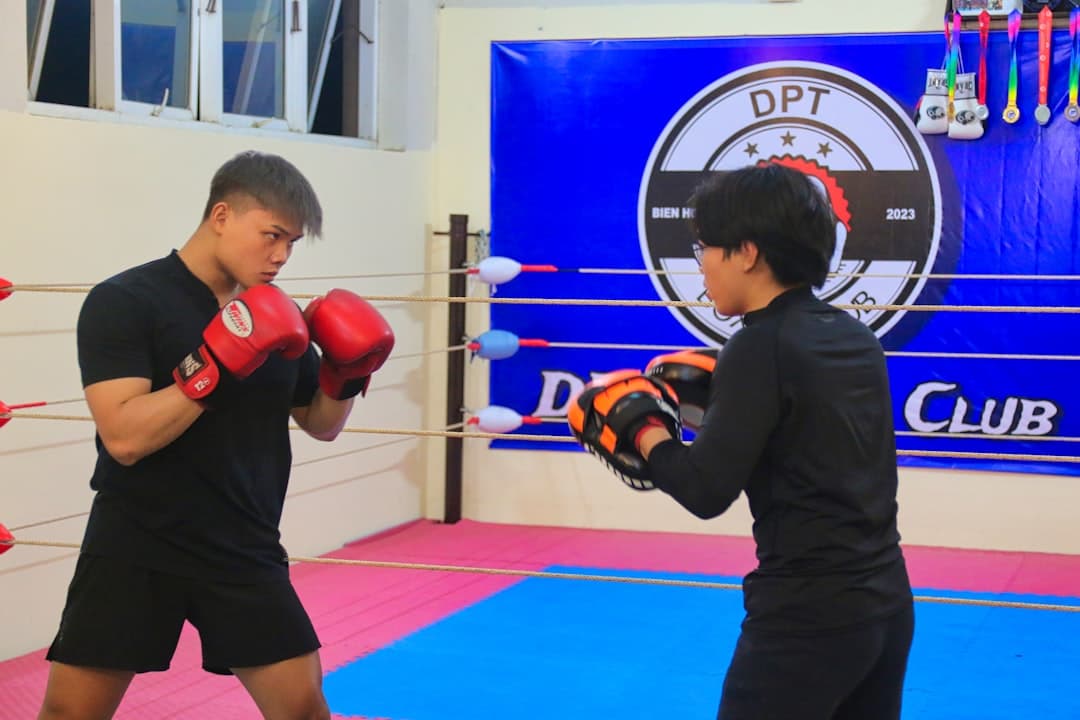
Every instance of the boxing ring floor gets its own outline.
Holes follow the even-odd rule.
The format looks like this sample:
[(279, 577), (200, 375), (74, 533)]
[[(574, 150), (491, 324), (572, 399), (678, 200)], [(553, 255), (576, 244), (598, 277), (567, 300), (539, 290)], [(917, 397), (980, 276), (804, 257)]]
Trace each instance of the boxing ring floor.
[[(742, 615), (739, 590), (407, 569), (302, 563), (293, 567), (293, 579), (322, 639), (326, 694), (335, 719), (434, 720), (637, 718), (712, 718)], [(917, 596), (915, 638), (905, 690), (904, 720), (1062, 719), (1080, 717), (1080, 699), (1073, 679), (1080, 664), (1080, 611), (936, 603), (933, 598), (967, 598), (1080, 608), (1080, 556), (974, 551), (904, 546)], [(349, 545), (324, 557), (649, 578), (737, 582), (754, 564), (750, 539), (701, 535), (498, 525), (467, 521), (451, 525), (416, 521)], [(260, 714), (235, 679), (202, 672), (196, 635), (186, 626), (170, 672), (137, 676), (116, 715), (117, 719), (255, 720)], [(34, 718), (48, 673), (43, 650), (0, 663), (0, 719)]]

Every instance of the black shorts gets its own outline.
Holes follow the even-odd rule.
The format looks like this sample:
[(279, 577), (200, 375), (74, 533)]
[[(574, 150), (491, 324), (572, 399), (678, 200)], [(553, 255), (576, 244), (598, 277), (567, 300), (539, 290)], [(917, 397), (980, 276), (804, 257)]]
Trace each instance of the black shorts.
[(914, 631), (914, 611), (909, 607), (895, 615), (869, 624), (827, 635), (795, 637), (744, 629), (739, 638), (725, 681), (717, 720), (899, 720), (905, 674)]
[(105, 557), (80, 555), (69, 589), (58, 632), (46, 656), (48, 660), (78, 666), (143, 672), (168, 670), (183, 624), (187, 620), (200, 632), (204, 670), (219, 674), (232, 674), (230, 669), (266, 665), (313, 652), (321, 646), (310, 620), (288, 578), (245, 584), (195, 580), (154, 571)]

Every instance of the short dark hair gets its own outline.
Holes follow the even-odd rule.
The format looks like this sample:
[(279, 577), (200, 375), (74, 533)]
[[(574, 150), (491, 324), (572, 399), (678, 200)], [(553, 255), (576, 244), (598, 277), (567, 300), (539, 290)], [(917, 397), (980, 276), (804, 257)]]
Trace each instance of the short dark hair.
[(204, 211), (203, 220), (208, 218), (213, 207), (219, 202), (240, 196), (247, 196), (268, 210), (282, 215), (298, 225), (305, 235), (321, 236), (323, 215), (321, 205), (313, 188), (304, 175), (291, 163), (278, 155), (249, 150), (235, 155), (216, 171), (211, 181), (209, 195)]
[(697, 239), (707, 246), (722, 247), (728, 255), (748, 241), (755, 243), (779, 283), (788, 286), (808, 284), (816, 288), (825, 282), (836, 243), (836, 218), (827, 197), (807, 175), (795, 169), (773, 163), (714, 173), (700, 184), (688, 202), (694, 213), (690, 224)]

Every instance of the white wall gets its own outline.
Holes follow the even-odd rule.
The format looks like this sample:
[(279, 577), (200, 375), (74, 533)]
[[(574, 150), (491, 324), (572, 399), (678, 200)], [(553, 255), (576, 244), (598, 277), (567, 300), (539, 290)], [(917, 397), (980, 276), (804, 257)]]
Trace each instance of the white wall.
[(0, 67), (0, 110), (22, 110), (25, 105), (26, 95), (26, 60), (27, 52), (25, 28), (26, 3), (22, 0), (0, 0), (0, 17), (5, 18), (4, 28), (0, 28)]
[[(203, 125), (133, 123), (89, 111), (80, 120), (46, 117), (25, 111), (25, 2), (2, 0), (0, 31), (0, 275), (18, 284), (92, 282), (180, 246), (198, 223), (213, 170), (235, 152), (252, 147), (285, 155), (305, 173), (320, 195), (325, 215), (324, 240), (299, 245), (283, 277), (426, 271), (432, 191), (433, 91), (437, 16), (433, 0), (409, 0), (407, 81), (398, 83), (404, 95), (406, 152), (371, 150), (354, 141), (221, 129)], [(401, 436), (344, 433), (334, 444), (319, 443), (294, 431), (295, 468), (282, 526), (285, 546), (292, 555), (318, 555), (351, 540), (420, 517), (425, 470), (424, 440), (416, 438), (315, 463), (315, 459), (396, 440)], [(88, 422), (15, 419), (0, 430), (0, 522), (11, 528), (76, 513), (75, 518), (17, 532), (20, 538), (78, 543), (91, 497), (88, 483), (94, 458), (92, 425)], [(0, 302), (0, 400), (10, 404), (81, 397), (73, 328), (83, 295), (24, 292)], [(0, 558), (0, 596), (5, 597), (5, 618), (0, 638), (0, 659), (46, 646), (54, 634), (74, 562), (72, 551), (17, 546)], [(414, 428), (424, 424), (426, 359), (391, 360), (379, 373), (367, 398), (357, 402), (349, 427)], [(396, 332), (396, 356), (423, 351), (430, 309), (419, 303), (378, 303)], [(281, 283), (290, 293), (323, 292), (332, 287), (347, 287), (361, 294), (424, 295), (427, 280), (421, 277)], [(86, 415), (85, 403), (42, 408), (43, 412)]]
[[(472, 228), (489, 226), (489, 184), (490, 42), (570, 38), (673, 37), (769, 34), (936, 31), (940, 25), (944, 3), (934, 0), (906, 3), (867, 3), (862, 0), (805, 0), (788, 4), (737, 0), (705, 3), (585, 2), (527, 2), (523, 0), (447, 0), (440, 14), (435, 216), (453, 212), (469, 214)], [(582, 453), (489, 450), (484, 440), (466, 441), (465, 516), (479, 520), (513, 523), (749, 534), (750, 517), (744, 500), (721, 518), (706, 522), (695, 519), (661, 493), (637, 493), (624, 487), (594, 459)], [(1080, 505), (1080, 483), (1074, 478), (903, 469), (901, 473), (901, 529), (907, 543), (965, 547), (1080, 552), (1080, 532), (1075, 530), (1074, 508)], [(477, 361), (469, 364), (467, 407), (487, 406), (487, 362)], [(474, 335), (488, 329), (486, 308), (470, 305), (468, 330)], [(439, 517), (437, 487), (425, 512)]]

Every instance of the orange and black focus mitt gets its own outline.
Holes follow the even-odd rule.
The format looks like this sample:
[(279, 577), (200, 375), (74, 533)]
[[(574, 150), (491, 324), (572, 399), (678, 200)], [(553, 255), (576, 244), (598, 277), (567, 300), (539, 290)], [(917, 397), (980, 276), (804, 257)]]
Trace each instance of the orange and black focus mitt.
[(657, 356), (650, 361), (645, 370), (646, 375), (661, 380), (673, 389), (679, 399), (679, 412), (684, 425), (695, 432), (699, 430), (708, 404), (711, 379), (716, 366), (718, 350), (713, 348), (681, 351)]
[(682, 428), (678, 410), (679, 398), (671, 388), (662, 380), (644, 375), (636, 370), (619, 370), (597, 378), (585, 386), (582, 392), (569, 402), (568, 422), (574, 436), (585, 449), (599, 458), (626, 484), (637, 490), (650, 490), (654, 488), (647, 463), (637, 449), (636, 440), (639, 431), (650, 425), (664, 426), (674, 438), (681, 438)]

